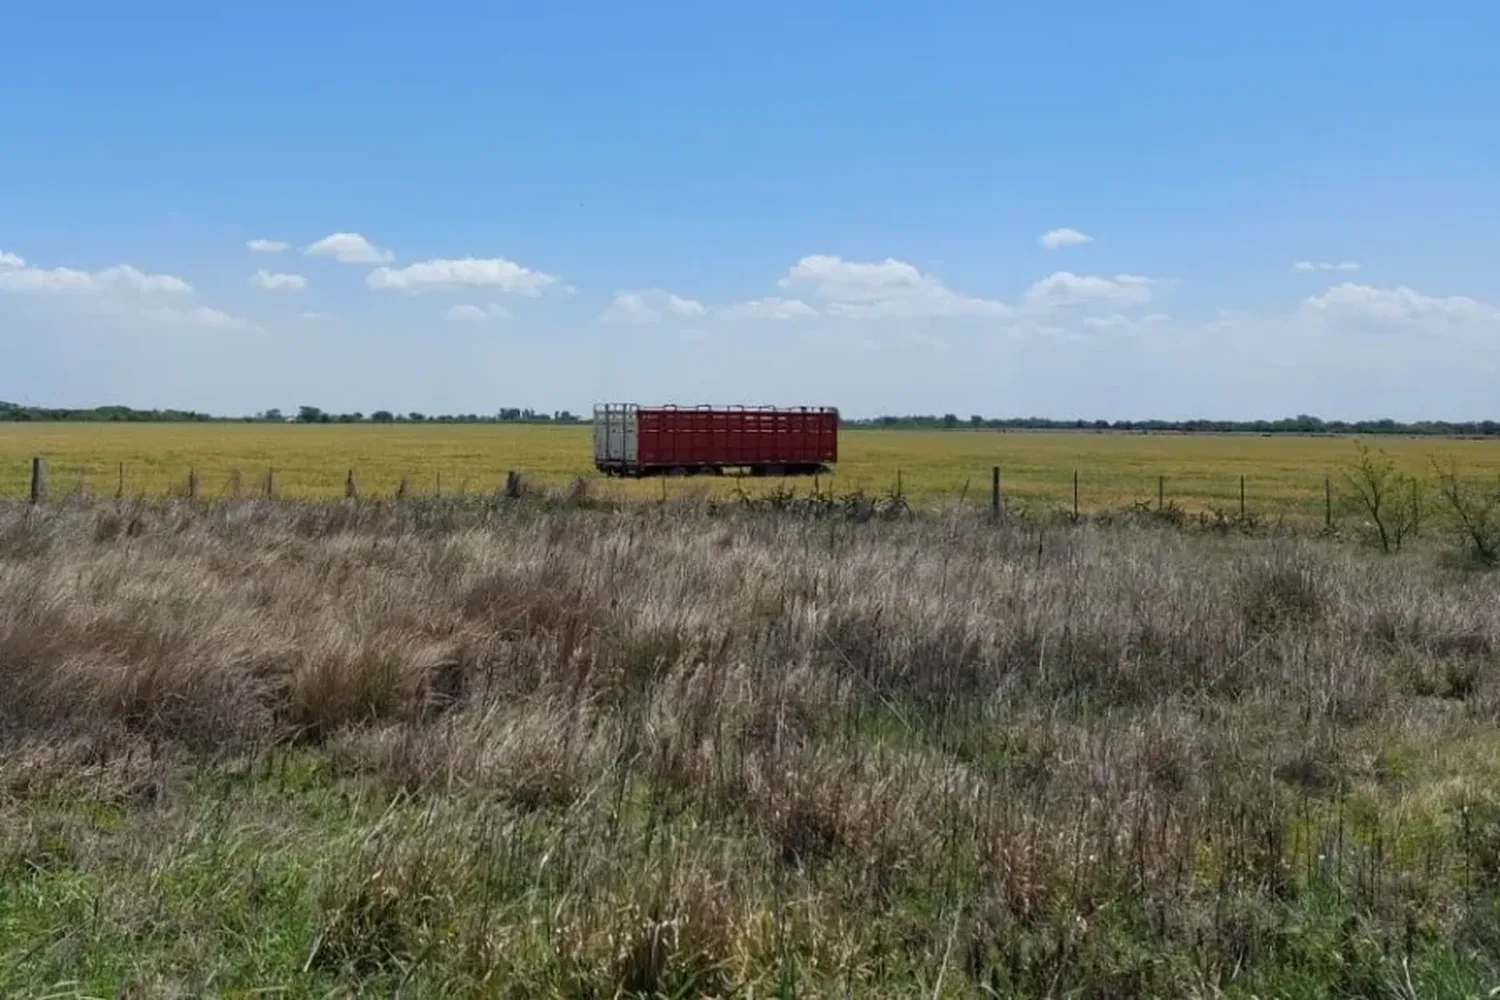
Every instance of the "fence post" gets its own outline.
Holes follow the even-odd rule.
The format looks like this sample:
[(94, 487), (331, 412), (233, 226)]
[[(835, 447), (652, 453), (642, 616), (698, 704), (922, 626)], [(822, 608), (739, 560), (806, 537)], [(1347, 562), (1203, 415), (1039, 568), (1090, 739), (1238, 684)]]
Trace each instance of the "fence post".
[(897, 498), (904, 496), (903, 491), (902, 471), (898, 468), (896, 473), (895, 494)]
[(1331, 478), (1325, 476), (1325, 528), (1331, 530), (1333, 523), (1333, 509), (1331, 485)]
[(396, 500), (402, 500), (406, 498), (409, 489), (408, 478), (403, 475), (399, 483), (396, 495)]
[(1244, 521), (1246, 517), (1246, 505), (1245, 476), (1241, 475), (1239, 481), (1239, 512), (1241, 521)]
[(265, 496), (268, 500), (274, 498), (275, 488), (275, 475), (273, 466), (268, 466), (265, 489)]
[(44, 500), (47, 490), (47, 463), (45, 458), (39, 457), (33, 457), (30, 489), (30, 503), (39, 504)]
[(992, 469), (991, 496), (991, 516), (998, 519), (1001, 509), (1001, 468), (995, 465)]
[(357, 500), (359, 495), (358, 486), (354, 471), (351, 467), (348, 473), (345, 485), (345, 495), (346, 499)]
[(116, 499), (123, 499), (125, 491), (125, 463), (122, 461), (118, 463), (118, 477)]
[(197, 501), (199, 498), (199, 481), (195, 467), (190, 467), (187, 486), (188, 498), (192, 501)]
[(436, 490), (436, 497), (442, 497), (442, 482), (441, 473), (440, 471), (436, 473), (436, 482), (435, 486)]
[(518, 498), (520, 494), (519, 481), (519, 474), (514, 470), (509, 470), (506, 475), (505, 490), (505, 496), (510, 499), (514, 499)]
[(1073, 473), (1073, 515), (1076, 521), (1080, 515), (1079, 494), (1079, 472), (1075, 469)]
[(1164, 511), (1164, 475), (1159, 475), (1158, 480), (1158, 512)]

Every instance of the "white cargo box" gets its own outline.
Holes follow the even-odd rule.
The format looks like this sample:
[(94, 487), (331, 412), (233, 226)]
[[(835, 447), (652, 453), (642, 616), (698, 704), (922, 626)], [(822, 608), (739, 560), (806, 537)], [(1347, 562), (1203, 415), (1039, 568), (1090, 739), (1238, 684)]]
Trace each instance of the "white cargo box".
[(603, 404), (595, 406), (593, 423), (595, 464), (598, 468), (615, 467), (630, 467), (637, 463), (639, 455), (639, 435), (638, 408), (632, 404)]

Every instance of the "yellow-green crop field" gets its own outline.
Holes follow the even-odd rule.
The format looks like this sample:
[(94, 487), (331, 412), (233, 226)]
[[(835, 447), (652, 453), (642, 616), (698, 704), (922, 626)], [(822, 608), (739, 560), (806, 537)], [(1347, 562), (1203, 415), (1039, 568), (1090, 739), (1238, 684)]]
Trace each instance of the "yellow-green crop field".
[[(581, 476), (592, 480), (596, 495), (647, 498), (733, 491), (761, 492), (785, 485), (805, 492), (809, 480), (707, 479), (617, 481), (601, 478), (592, 467), (590, 429), (533, 425), (16, 424), (0, 425), (0, 496), (24, 496), (34, 455), (47, 458), (51, 494), (115, 495), (123, 475), (126, 495), (160, 495), (183, 491), (191, 469), (196, 471), (204, 498), (259, 489), (271, 469), (282, 497), (339, 497), (351, 469), (363, 495), (391, 495), (405, 478), (412, 493), (494, 491), (514, 469), (535, 481), (562, 486)], [(1000, 466), (1007, 500), (1072, 505), (1073, 473), (1078, 472), (1081, 506), (1094, 510), (1156, 498), (1159, 477), (1164, 477), (1166, 498), (1190, 509), (1237, 509), (1242, 475), (1249, 509), (1264, 516), (1321, 514), (1327, 478), (1338, 492), (1343, 471), (1356, 456), (1355, 440), (1345, 437), (1183, 436), (1037, 432), (844, 430), (837, 473), (820, 484), (840, 492), (884, 493), (900, 482), (905, 496), (922, 503), (965, 497), (979, 504), (988, 498), (991, 466)], [(1475, 476), (1500, 476), (1500, 441), (1381, 438), (1368, 441), (1373, 450), (1385, 452), (1405, 472), (1430, 476), (1433, 460)]]

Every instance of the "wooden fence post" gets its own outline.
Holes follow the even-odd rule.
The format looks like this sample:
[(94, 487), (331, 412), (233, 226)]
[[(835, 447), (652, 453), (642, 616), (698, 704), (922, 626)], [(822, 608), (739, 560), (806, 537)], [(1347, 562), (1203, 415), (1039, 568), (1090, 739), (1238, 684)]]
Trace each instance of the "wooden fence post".
[(194, 467), (190, 467), (187, 484), (187, 488), (188, 498), (192, 501), (198, 501), (200, 492), (198, 476)]
[(33, 457), (30, 487), (30, 503), (39, 504), (45, 499), (47, 488), (47, 463), (45, 458), (39, 457)]
[(1079, 490), (1079, 472), (1075, 469), (1073, 473), (1073, 515), (1076, 521), (1080, 515)]
[(1241, 521), (1244, 521), (1246, 517), (1246, 502), (1245, 479), (1244, 475), (1241, 475), (1239, 481), (1239, 512)]
[(506, 475), (505, 490), (505, 496), (510, 499), (517, 499), (520, 495), (520, 485), (518, 473), (514, 470), (509, 470)]
[(1331, 478), (1325, 476), (1325, 528), (1331, 530), (1333, 523), (1333, 509), (1331, 485)]
[(274, 498), (275, 490), (275, 475), (273, 466), (269, 466), (267, 471), (265, 489), (265, 496), (268, 500)]
[(354, 471), (351, 467), (348, 473), (345, 485), (345, 498), (351, 500), (357, 500), (359, 495), (358, 486)]
[(396, 500), (404, 500), (408, 494), (409, 488), (408, 477), (403, 476), (400, 481), (396, 494)]
[(1158, 512), (1164, 511), (1164, 476), (1159, 474), (1158, 481)]
[(125, 463), (122, 461), (118, 463), (118, 475), (116, 499), (123, 499), (125, 491)]
[(993, 518), (999, 519), (1001, 508), (1001, 468), (995, 465), (992, 469), (991, 496), (991, 514)]
[(440, 471), (436, 473), (436, 496), (441, 497), (442, 495), (442, 480), (441, 473)]

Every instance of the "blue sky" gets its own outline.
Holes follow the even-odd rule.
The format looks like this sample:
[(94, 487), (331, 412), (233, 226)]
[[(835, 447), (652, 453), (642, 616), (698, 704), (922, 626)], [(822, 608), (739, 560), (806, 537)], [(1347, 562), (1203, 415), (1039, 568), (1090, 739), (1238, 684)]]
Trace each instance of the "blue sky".
[(1072, 417), (1494, 417), (1500, 398), (1500, 68), (1492, 53), (1500, 7), (1479, 3), (912, 5), (846, 3), (481, 5), (92, 3), (12, 5), (0, 36), (0, 398), (55, 405), (174, 405), (235, 413), (310, 403), (332, 409), (488, 411), (507, 405), (584, 410), (596, 401), (830, 403), (850, 413), (945, 412)]

